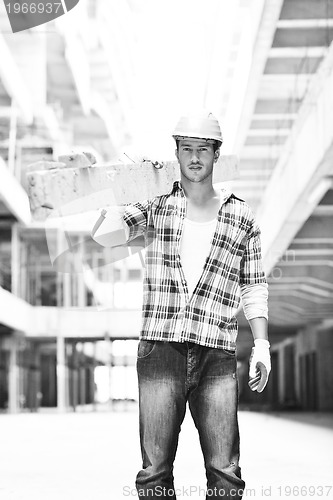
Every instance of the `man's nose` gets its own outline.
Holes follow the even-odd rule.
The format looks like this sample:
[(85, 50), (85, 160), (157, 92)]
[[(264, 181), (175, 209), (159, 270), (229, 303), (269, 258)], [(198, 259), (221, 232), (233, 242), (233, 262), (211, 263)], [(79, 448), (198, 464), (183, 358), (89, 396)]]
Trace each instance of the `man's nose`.
[(194, 164), (199, 162), (199, 157), (198, 152), (194, 151), (193, 150), (191, 157), (191, 163), (195, 163)]

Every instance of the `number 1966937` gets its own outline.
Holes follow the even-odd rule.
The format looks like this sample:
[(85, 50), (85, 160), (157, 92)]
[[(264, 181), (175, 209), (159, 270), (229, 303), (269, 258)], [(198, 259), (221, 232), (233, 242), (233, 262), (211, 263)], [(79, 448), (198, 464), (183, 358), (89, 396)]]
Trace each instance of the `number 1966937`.
[(57, 3), (53, 3), (49, 2), (45, 3), (40, 2), (38, 3), (26, 3), (28, 2), (22, 3), (14, 2), (16, 3), (6, 3), (6, 7), (8, 14), (49, 14), (53, 13), (57, 14), (59, 10), (62, 6), (61, 2)]

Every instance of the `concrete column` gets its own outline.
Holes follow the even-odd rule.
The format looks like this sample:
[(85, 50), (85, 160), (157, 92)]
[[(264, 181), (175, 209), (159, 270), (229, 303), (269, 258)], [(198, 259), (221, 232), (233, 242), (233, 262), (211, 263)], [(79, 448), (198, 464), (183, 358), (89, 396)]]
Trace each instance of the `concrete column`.
[[(64, 275), (61, 271), (60, 273), (57, 265), (57, 274), (56, 283), (57, 291), (56, 293), (57, 307), (61, 307), (65, 305), (64, 302)], [(51, 235), (47, 236), (49, 251), (49, 255), (52, 252), (50, 248), (52, 244), (56, 247), (57, 256), (61, 254), (61, 247), (62, 241), (61, 234), (59, 229), (56, 230), (55, 241)]]
[(37, 306), (41, 306), (42, 304), (42, 277), (41, 279), (42, 268), (40, 256), (39, 252), (35, 252), (36, 257), (35, 264), (35, 280), (36, 278), (35, 287), (35, 305)]
[(279, 346), (278, 354), (279, 356), (278, 371), (279, 369), (278, 376), (278, 388), (279, 400), (279, 404), (283, 404), (284, 398), (284, 379), (285, 363), (284, 350), (284, 346), (283, 344)]
[(78, 304), (77, 302), (78, 307), (83, 308), (86, 306), (86, 288), (84, 280), (83, 270), (84, 270), (83, 266), (84, 258), (84, 240), (83, 235), (78, 235), (78, 250), (75, 257), (77, 260), (76, 264), (77, 268), (76, 270), (77, 274), (73, 276), (75, 276), (77, 280), (77, 284), (78, 290), (77, 289), (78, 300)]
[(95, 340), (93, 343), (93, 358), (92, 369), (91, 367), (92, 373), (91, 382), (92, 386), (91, 391), (92, 389), (93, 405), (94, 412), (97, 408), (96, 400), (95, 381), (95, 371), (97, 364), (97, 343)]
[(10, 353), (9, 360), (9, 385), (8, 383), (9, 388), (8, 407), (10, 413), (15, 413), (19, 410), (18, 391), (18, 380), (19, 372), (17, 362), (17, 339), (14, 337), (12, 337), (9, 342), (9, 349)]
[(317, 399), (318, 403), (318, 409), (321, 411), (333, 411), (333, 392), (332, 394), (333, 378), (332, 360), (333, 352), (333, 327), (325, 329), (326, 328), (321, 329), (316, 333), (317, 339), (317, 346), (316, 350), (317, 354), (317, 367), (318, 389)]
[(25, 241), (21, 246), (21, 252), (20, 273), (20, 284), (18, 294), (19, 292), (20, 298), (21, 298), (25, 300), (27, 299), (27, 277), (28, 259), (27, 244)]
[(70, 404), (70, 373), (69, 360), (71, 353), (71, 346), (67, 343), (65, 343), (65, 362), (66, 360), (65, 367), (65, 388), (66, 392), (65, 397), (65, 402), (66, 408), (69, 408)]
[(27, 393), (27, 402), (26, 406), (29, 408), (31, 412), (37, 411), (38, 407), (38, 395), (40, 388), (39, 363), (38, 346), (34, 341), (30, 347), (30, 359), (28, 372)]
[(86, 362), (84, 350), (84, 342), (80, 343), (79, 360), (79, 391), (79, 402), (80, 406), (85, 404), (86, 390), (86, 373), (85, 375)]
[(19, 287), (20, 277), (20, 249), (19, 245), (18, 224), (13, 222), (11, 232), (12, 230), (11, 237), (11, 292), (16, 296), (20, 295)]
[(16, 100), (12, 99), (11, 107), (10, 122), (9, 137), (8, 160), (8, 167), (11, 172), (15, 175), (16, 174), (15, 169), (16, 144), (17, 136), (17, 111), (15, 101)]
[(60, 412), (64, 411), (66, 407), (66, 379), (65, 366), (66, 362), (65, 351), (65, 341), (64, 337), (60, 334), (58, 334), (57, 339), (57, 367), (56, 371), (57, 375), (57, 407)]
[(72, 285), (71, 274), (67, 272), (63, 274), (63, 305), (65, 308), (69, 308), (73, 306), (72, 299)]
[(108, 369), (109, 381), (109, 398), (108, 403), (109, 401), (109, 406), (112, 407), (112, 368), (113, 364), (112, 353), (112, 340), (111, 340), (109, 332), (106, 332), (105, 336), (106, 348), (107, 352), (108, 352), (106, 365)]
[(78, 364), (78, 360), (77, 343), (73, 341), (72, 346), (72, 402), (73, 410), (75, 413), (78, 402), (78, 369), (79, 371)]

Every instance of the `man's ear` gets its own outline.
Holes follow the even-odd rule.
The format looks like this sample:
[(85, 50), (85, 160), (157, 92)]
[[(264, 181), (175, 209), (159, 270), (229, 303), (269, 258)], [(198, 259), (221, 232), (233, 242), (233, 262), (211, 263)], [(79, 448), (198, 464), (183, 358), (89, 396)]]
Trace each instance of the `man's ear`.
[(217, 162), (220, 156), (220, 149), (217, 149), (214, 154), (214, 162)]
[(177, 148), (175, 151), (175, 155), (179, 163), (179, 153)]

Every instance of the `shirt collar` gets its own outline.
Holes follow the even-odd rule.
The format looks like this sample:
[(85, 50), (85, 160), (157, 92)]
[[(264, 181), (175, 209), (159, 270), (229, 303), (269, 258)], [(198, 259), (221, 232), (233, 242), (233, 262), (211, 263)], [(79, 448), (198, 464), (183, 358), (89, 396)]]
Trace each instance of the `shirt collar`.
[[(219, 189), (221, 196), (221, 205), (225, 203), (233, 194), (231, 190), (223, 187)], [(177, 180), (173, 183), (173, 187), (172, 190), (170, 194), (174, 194), (178, 191), (181, 196), (185, 197), (185, 194), (181, 184), (181, 180)]]

